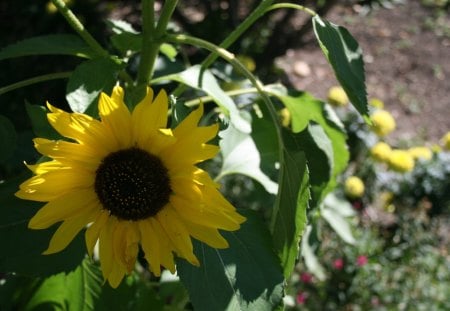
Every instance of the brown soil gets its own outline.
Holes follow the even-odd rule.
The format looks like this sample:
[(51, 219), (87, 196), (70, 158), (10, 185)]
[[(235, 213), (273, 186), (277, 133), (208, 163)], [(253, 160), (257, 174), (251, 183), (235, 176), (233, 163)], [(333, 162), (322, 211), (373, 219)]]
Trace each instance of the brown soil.
[[(389, 9), (383, 8), (373, 10), (366, 16), (357, 13), (358, 7), (335, 6), (325, 18), (339, 25), (346, 27), (359, 43), (364, 52), (367, 90), (370, 98), (378, 98), (385, 102), (385, 107), (393, 114), (397, 121), (397, 129), (389, 139), (414, 143), (422, 143), (427, 140), (429, 144), (437, 143), (444, 133), (450, 130), (450, 31), (450, 16), (448, 12), (436, 20), (434, 11), (421, 5), (418, 0), (413, 0)], [(277, 62), (287, 71), (289, 82), (297, 88), (309, 91), (319, 98), (325, 99), (329, 88), (337, 83), (330, 67), (316, 42), (312, 40), (300, 50), (290, 50)]]

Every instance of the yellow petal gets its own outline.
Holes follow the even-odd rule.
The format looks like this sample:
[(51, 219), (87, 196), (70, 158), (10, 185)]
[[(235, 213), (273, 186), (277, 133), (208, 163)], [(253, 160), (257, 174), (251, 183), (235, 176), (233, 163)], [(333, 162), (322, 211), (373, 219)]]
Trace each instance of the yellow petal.
[[(131, 115), (128, 109), (122, 101), (116, 101), (104, 93), (101, 93), (99, 103), (99, 113), (101, 117), (102, 121), (113, 134), (117, 142), (122, 149), (127, 148), (132, 146), (131, 127)], [(115, 98), (117, 99), (117, 95)]]
[(98, 215), (96, 219), (87, 229), (85, 234), (85, 238), (86, 246), (89, 256), (92, 257), (93, 250), (96, 243), (99, 237), (100, 232), (105, 225), (109, 218), (109, 212), (105, 210), (101, 210), (100, 214)]
[(161, 151), (172, 145), (176, 143), (176, 138), (171, 135), (170, 129), (160, 129), (151, 134), (149, 134), (145, 143), (141, 142), (137, 144), (140, 148), (145, 150), (154, 155), (159, 155)]
[(202, 202), (189, 201), (177, 196), (173, 196), (171, 199), (171, 205), (179, 217), (193, 223), (207, 227), (222, 229), (229, 231), (234, 231), (240, 228), (240, 221), (241, 219), (229, 214), (229, 213), (205, 206)]
[(65, 220), (59, 227), (54, 234), (49, 244), (48, 249), (42, 254), (52, 254), (60, 251), (64, 249), (73, 239), (88, 223), (93, 221), (100, 211), (94, 206), (89, 207), (84, 210), (78, 215), (72, 218)]
[(179, 124), (177, 126), (174, 130), (174, 132), (175, 136), (180, 137), (188, 137), (190, 132), (194, 129), (195, 129), (199, 128), (197, 126), (203, 114), (204, 110), (204, 108), (202, 104), (199, 107), (193, 111)]
[(56, 199), (51, 201), (42, 207), (31, 219), (28, 225), (29, 228), (34, 229), (45, 229), (58, 222), (71, 218), (83, 213), (83, 210), (95, 208), (100, 210), (100, 207), (97, 203), (97, 198), (95, 193), (90, 189), (84, 189), (76, 191), (70, 192), (61, 196)]
[(98, 152), (91, 149), (86, 148), (82, 145), (59, 140), (60, 141), (52, 141), (47, 139), (39, 138), (35, 138), (33, 141), (38, 152), (42, 154), (50, 157), (54, 159), (69, 159), (83, 163), (83, 165), (89, 168), (94, 168), (98, 167), (103, 156), (102, 152)]
[(161, 265), (170, 270), (170, 272), (175, 273), (176, 269), (172, 252), (173, 248), (172, 244), (167, 234), (161, 225), (160, 222), (153, 217), (149, 219), (151, 223), (155, 233), (159, 241), (160, 251), (160, 259)]
[(160, 276), (161, 272), (160, 265), (161, 265), (160, 254), (160, 246), (159, 239), (162, 237), (158, 237), (154, 229), (153, 230), (152, 222), (148, 220), (143, 220), (138, 222), (138, 224), (141, 236), (141, 243), (145, 256), (145, 258), (149, 265), (151, 270), (156, 276)]
[(70, 168), (58, 161), (54, 160), (52, 161), (51, 161), (40, 163), (33, 165), (26, 165), (28, 169), (30, 169), (33, 173), (37, 175), (44, 174), (48, 172), (62, 169), (66, 169)]
[(116, 217), (110, 216), (104, 227), (101, 229), (99, 237), (99, 253), (101, 269), (105, 280), (108, 279), (109, 276), (115, 263), (114, 261), (113, 246), (113, 233), (117, 225), (118, 221)]
[(203, 242), (214, 248), (221, 249), (228, 248), (229, 246), (228, 242), (224, 239), (217, 229), (203, 226), (184, 220), (183, 221), (191, 236), (198, 240)]
[(168, 98), (164, 90), (162, 90), (155, 99), (153, 103), (151, 101), (152, 92), (147, 94), (146, 98), (137, 105), (132, 114), (133, 134), (134, 139), (138, 144), (140, 146), (147, 146), (150, 141), (151, 136), (155, 134), (160, 128), (165, 128), (167, 124)]
[(66, 193), (82, 189), (92, 188), (95, 179), (95, 175), (85, 172), (81, 172), (70, 169), (63, 169), (59, 170), (56, 170), (40, 175), (35, 176), (27, 180), (20, 185), (20, 189), (16, 194), (16, 196), (23, 199), (39, 201), (51, 201)]
[(126, 273), (126, 271), (123, 266), (122, 266), (118, 264), (113, 264), (111, 272), (108, 277), (108, 281), (111, 287), (113, 288), (117, 288), (120, 284)]
[(191, 239), (189, 234), (183, 223), (178, 220), (177, 214), (173, 212), (170, 208), (163, 208), (155, 217), (161, 225), (175, 248), (176, 251), (179, 256), (184, 258), (194, 265), (199, 265), (198, 259), (196, 257), (193, 252), (193, 247)]

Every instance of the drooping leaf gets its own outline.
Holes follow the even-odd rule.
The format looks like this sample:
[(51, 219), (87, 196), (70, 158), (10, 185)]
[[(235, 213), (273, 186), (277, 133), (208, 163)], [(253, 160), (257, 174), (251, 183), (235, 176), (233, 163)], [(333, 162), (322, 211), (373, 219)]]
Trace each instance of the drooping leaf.
[(328, 185), (333, 174), (334, 158), (332, 144), (322, 127), (318, 124), (311, 122), (302, 132), (298, 133), (298, 142), (300, 147), (304, 152), (307, 159), (307, 163), (310, 175), (311, 193), (311, 204), (313, 207), (318, 205), (321, 200), (323, 191)]
[(306, 214), (310, 197), (309, 180), (309, 175), (307, 165), (306, 156), (299, 143), (299, 136), (283, 129), (283, 145), (284, 145), (279, 178), (279, 190), (272, 217), (271, 229), (275, 248), (280, 258), (284, 275), (287, 279), (292, 272), (299, 253), (299, 244), (301, 236), (306, 226), (307, 221)]
[(10, 158), (14, 152), (17, 142), (17, 134), (15, 130), (14, 126), (10, 120), (1, 114), (0, 117), (0, 163), (4, 162)]
[(70, 55), (90, 58), (95, 56), (95, 52), (82, 40), (78, 36), (70, 34), (54, 34), (36, 37), (23, 40), (8, 46), (7, 46), (0, 50), (0, 60), (25, 56), (38, 55)]
[(325, 199), (321, 208), (321, 215), (330, 225), (337, 234), (347, 243), (353, 245), (357, 242), (356, 241), (353, 235), (351, 226), (350, 222), (351, 218), (354, 214), (349, 202), (343, 199), (339, 199), (334, 195), (330, 194)]
[(312, 225), (307, 226), (307, 227), (301, 243), (301, 253), (303, 257), (306, 266), (308, 270), (312, 273), (321, 281), (325, 280), (326, 276), (324, 267), (322, 266), (313, 249), (310, 243), (311, 243)]
[(352, 103), (362, 116), (368, 119), (367, 93), (365, 83), (365, 75), (363, 57), (362, 51), (357, 42), (348, 31), (344, 27), (336, 25), (322, 19), (316, 14), (313, 19), (314, 32), (322, 50), (331, 65), (338, 80), (347, 94)]
[(5, 272), (13, 272), (24, 275), (33, 276), (45, 276), (57, 273), (63, 271), (69, 271), (75, 268), (81, 261), (85, 253), (85, 249), (84, 242), (80, 235), (73, 240), (65, 250), (59, 253), (50, 255), (41, 255), (46, 249), (51, 237), (55, 231), (55, 227), (45, 230), (32, 230), (27, 227), (28, 222), (42, 205), (41, 203), (23, 200), (17, 198), (13, 195), (19, 189), (19, 184), (30, 176), (26, 175), (17, 177), (0, 185), (0, 271)]
[(322, 198), (334, 188), (336, 183), (336, 177), (346, 168), (349, 158), (349, 154), (346, 142), (346, 135), (342, 126), (332, 110), (328, 109), (325, 103), (315, 98), (308, 93), (290, 90), (288, 91), (277, 89), (270, 93), (278, 97), (291, 113), (292, 130), (295, 132), (300, 132), (304, 130), (312, 120), (321, 126), (331, 142), (333, 154), (332, 169), (333, 167), (332, 175), (328, 184), (321, 190), (321, 194), (319, 199)]
[(85, 112), (91, 115), (95, 115), (98, 113), (97, 108), (97, 101), (101, 92), (105, 92), (109, 95), (112, 91), (112, 89), (117, 80), (117, 76), (118, 72), (122, 67), (114, 61), (108, 58), (96, 58), (83, 63), (76, 68), (69, 79), (67, 87), (66, 98), (71, 108), (74, 112), (85, 113)]
[(226, 249), (214, 249), (204, 244), (198, 242), (194, 243), (194, 250), (200, 262), (200, 267), (196, 267), (183, 260), (178, 260), (178, 273), (181, 280), (187, 289), (195, 310), (199, 311), (206, 310), (274, 310), (281, 302), (283, 291), (283, 277), (278, 258), (274, 252), (269, 233), (257, 213), (247, 211), (239, 211), (248, 218), (239, 231), (222, 233), (231, 246)]
[(250, 134), (248, 133), (244, 133), (235, 128), (233, 124), (230, 124), (228, 128), (219, 134), (221, 138), (219, 143), (223, 158), (222, 167), (219, 176), (224, 176), (230, 174), (242, 174), (250, 177), (262, 184), (268, 193), (276, 194), (278, 190), (278, 185), (274, 182), (265, 174), (261, 170), (260, 165), (261, 161), (260, 154)]
[(33, 131), (36, 136), (49, 139), (60, 139), (61, 135), (49, 124), (47, 117), (47, 110), (45, 107), (38, 105), (32, 105), (26, 102), (26, 109), (28, 116), (30, 119)]
[(225, 115), (229, 118), (231, 123), (239, 130), (244, 133), (250, 133), (251, 129), (250, 123), (240, 115), (239, 111), (233, 101), (220, 87), (216, 79), (211, 72), (207, 70), (203, 73), (201, 82), (199, 80), (201, 69), (199, 65), (195, 65), (182, 72), (164, 77), (166, 79), (174, 80), (187, 85), (193, 88), (203, 91), (213, 98), (222, 110)]

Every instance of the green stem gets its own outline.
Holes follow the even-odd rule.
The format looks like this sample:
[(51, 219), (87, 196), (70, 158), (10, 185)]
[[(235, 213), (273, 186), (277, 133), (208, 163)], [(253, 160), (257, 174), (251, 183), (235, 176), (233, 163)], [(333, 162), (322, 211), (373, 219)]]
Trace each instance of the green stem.
[(180, 34), (176, 35), (167, 35), (165, 39), (169, 42), (192, 45), (206, 49), (221, 57), (231, 64), (237, 71), (242, 73), (252, 84), (257, 90), (263, 100), (264, 103), (267, 107), (276, 128), (280, 149), (280, 160), (281, 158), (284, 147), (283, 142), (280, 122), (276, 111), (269, 97), (265, 91), (264, 87), (248, 69), (239, 61), (236, 58), (233, 54), (225, 49), (205, 40), (198, 38)]
[(55, 6), (64, 17), (70, 25), (80, 36), (98, 55), (104, 57), (108, 57), (109, 53), (100, 45), (84, 27), (82, 23), (66, 5), (63, 0), (51, 0)]
[(73, 72), (61, 72), (59, 73), (55, 73), (43, 75), (35, 77), (25, 80), (6, 86), (0, 88), (0, 95), (1, 95), (10, 91), (30, 85), (46, 81), (58, 79), (62, 79), (69, 78), (72, 73)]
[(317, 15), (318, 14), (314, 11), (308, 8), (301, 5), (290, 3), (278, 3), (280, 4), (276, 4), (272, 5), (266, 9), (265, 13), (270, 11), (278, 9), (287, 8), (299, 10), (303, 11), (313, 16)]
[(159, 51), (161, 45), (163, 41), (162, 40), (166, 33), (167, 26), (179, 0), (166, 0), (162, 9), (160, 18), (155, 29), (155, 23), (154, 0), (142, 0), (143, 16), (143, 42), (141, 54), (140, 66), (138, 72), (137, 85), (141, 87), (148, 84), (153, 74), (154, 67)]
[[(252, 26), (255, 22), (255, 21), (262, 17), (266, 13), (268, 8), (270, 7), (274, 0), (263, 0), (241, 24), (231, 33), (227, 37), (220, 45), (220, 47), (225, 49), (232, 45), (250, 26)], [(219, 55), (213, 52), (203, 61), (202, 66), (204, 70), (207, 68), (216, 60)]]
[(138, 86), (147, 85), (150, 79), (157, 53), (158, 53), (159, 46), (155, 48), (154, 40), (153, 36), (155, 31), (154, 0), (142, 0), (142, 22), (143, 26), (142, 35), (142, 48), (140, 62), (138, 71), (137, 82)]

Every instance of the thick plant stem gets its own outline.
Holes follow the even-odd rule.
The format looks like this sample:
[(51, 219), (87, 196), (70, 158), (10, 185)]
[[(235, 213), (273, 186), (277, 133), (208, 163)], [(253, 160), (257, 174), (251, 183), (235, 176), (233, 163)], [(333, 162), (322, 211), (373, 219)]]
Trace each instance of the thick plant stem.
[(84, 26), (80, 21), (74, 14), (66, 5), (63, 0), (51, 0), (52, 2), (58, 10), (64, 17), (70, 25), (80, 36), (98, 55), (104, 57), (108, 57), (109, 53), (100, 45), (84, 27)]
[(137, 84), (138, 87), (147, 86), (153, 74), (155, 64), (164, 35), (165, 35), (167, 26), (179, 0), (166, 0), (158, 23), (155, 28), (155, 23), (154, 0), (142, 0), (143, 20), (143, 42), (141, 54), (140, 66), (138, 71)]

